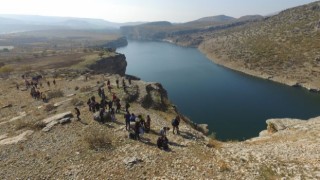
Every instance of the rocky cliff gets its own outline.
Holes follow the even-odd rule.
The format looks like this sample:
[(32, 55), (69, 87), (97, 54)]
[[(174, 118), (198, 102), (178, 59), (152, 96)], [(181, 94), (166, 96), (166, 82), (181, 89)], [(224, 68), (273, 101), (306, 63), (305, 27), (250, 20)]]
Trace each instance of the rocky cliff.
[(101, 73), (118, 74), (122, 76), (125, 75), (127, 64), (125, 55), (116, 53), (115, 55), (104, 57), (103, 56), (99, 58), (94, 62), (88, 65), (87, 67), (97, 73)]

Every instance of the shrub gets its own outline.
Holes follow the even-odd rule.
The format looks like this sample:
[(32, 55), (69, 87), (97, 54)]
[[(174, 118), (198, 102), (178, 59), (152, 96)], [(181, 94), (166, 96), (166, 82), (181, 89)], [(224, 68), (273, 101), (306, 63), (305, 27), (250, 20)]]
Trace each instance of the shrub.
[(85, 135), (84, 139), (87, 144), (89, 148), (89, 149), (97, 151), (107, 150), (111, 150), (112, 148), (112, 142), (108, 133), (104, 131), (100, 130), (92, 130)]
[(12, 66), (8, 65), (3, 65), (5, 66), (0, 67), (0, 73), (10, 73), (14, 71), (14, 68)]
[(71, 104), (74, 106), (81, 106), (85, 103), (84, 102), (77, 98), (75, 98), (71, 100)]
[(47, 104), (46, 106), (45, 104), (44, 110), (47, 112), (54, 110), (55, 108), (53, 104)]
[(207, 147), (212, 148), (221, 148), (222, 144), (220, 141), (216, 140), (216, 135), (213, 131), (209, 136), (208, 134), (209, 141), (208, 139), (207, 146)]
[(65, 96), (64, 95), (63, 91), (61, 90), (54, 90), (47, 93), (48, 100), (49, 99), (61, 97)]
[(42, 129), (47, 125), (41, 121), (34, 123), (34, 121), (26, 120), (19, 120), (17, 121), (16, 121), (14, 125), (16, 131), (17, 130), (23, 129), (25, 128), (33, 130), (40, 130)]
[(80, 88), (80, 92), (86, 92), (91, 91), (92, 88), (89, 86), (85, 86)]

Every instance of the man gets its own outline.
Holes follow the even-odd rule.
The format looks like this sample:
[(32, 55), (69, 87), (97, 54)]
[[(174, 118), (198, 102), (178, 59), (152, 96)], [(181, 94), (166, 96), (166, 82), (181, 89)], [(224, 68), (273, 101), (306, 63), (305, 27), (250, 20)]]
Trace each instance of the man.
[(81, 120), (80, 117), (80, 111), (77, 107), (73, 108), (75, 109), (76, 117), (77, 115), (77, 120)]
[(173, 132), (174, 135), (175, 133), (175, 129), (178, 135), (179, 134), (180, 134), (179, 130), (180, 118), (179, 116), (176, 116), (176, 118), (172, 120)]

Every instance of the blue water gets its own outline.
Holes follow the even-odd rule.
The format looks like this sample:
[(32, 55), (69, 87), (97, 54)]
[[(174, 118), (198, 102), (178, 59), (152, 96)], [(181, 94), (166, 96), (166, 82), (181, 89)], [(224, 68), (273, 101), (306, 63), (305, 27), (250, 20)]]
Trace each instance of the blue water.
[(126, 74), (136, 75), (146, 81), (160, 82), (168, 92), (169, 97), (172, 102), (177, 105), (180, 112), (188, 117), (193, 121), (197, 123), (207, 123), (211, 132), (215, 132), (218, 139), (223, 140), (241, 140), (257, 136), (261, 130), (266, 129), (266, 125), (265, 121), (270, 118), (281, 118), (285, 117), (306, 119), (320, 115), (320, 94), (311, 93), (303, 89), (290, 87), (277, 83), (246, 75), (242, 73), (236, 72), (215, 64), (211, 61), (197, 49), (181, 47), (166, 43), (160, 42), (151, 42), (129, 41), (128, 46), (118, 49), (118, 52), (125, 54), (128, 64)]

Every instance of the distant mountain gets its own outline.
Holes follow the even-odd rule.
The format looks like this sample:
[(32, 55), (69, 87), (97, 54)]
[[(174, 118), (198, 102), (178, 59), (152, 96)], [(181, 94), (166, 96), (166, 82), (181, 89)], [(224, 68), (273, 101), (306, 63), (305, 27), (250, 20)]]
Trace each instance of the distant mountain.
[(151, 22), (142, 24), (139, 26), (172, 26), (172, 24), (170, 22), (166, 21), (157, 21), (155, 22)]
[(265, 17), (264, 16), (258, 15), (246, 15), (248, 16), (243, 16), (237, 19), (237, 21), (248, 21), (261, 20)]
[(231, 21), (236, 19), (236, 18), (224, 15), (220, 15), (216, 16), (204, 17), (197, 20), (191, 22), (217, 22), (221, 23), (222, 22), (226, 22)]
[(38, 30), (62, 29), (82, 29), (97, 30), (101, 30), (105, 29), (114, 30), (119, 28), (124, 25), (136, 25), (144, 23), (142, 22), (116, 23), (103, 20), (104, 19), (77, 18), (71, 17), (55, 17), (49, 16), (27, 15), (12, 15), (0, 14), (0, 33), (7, 33), (18, 32)]

